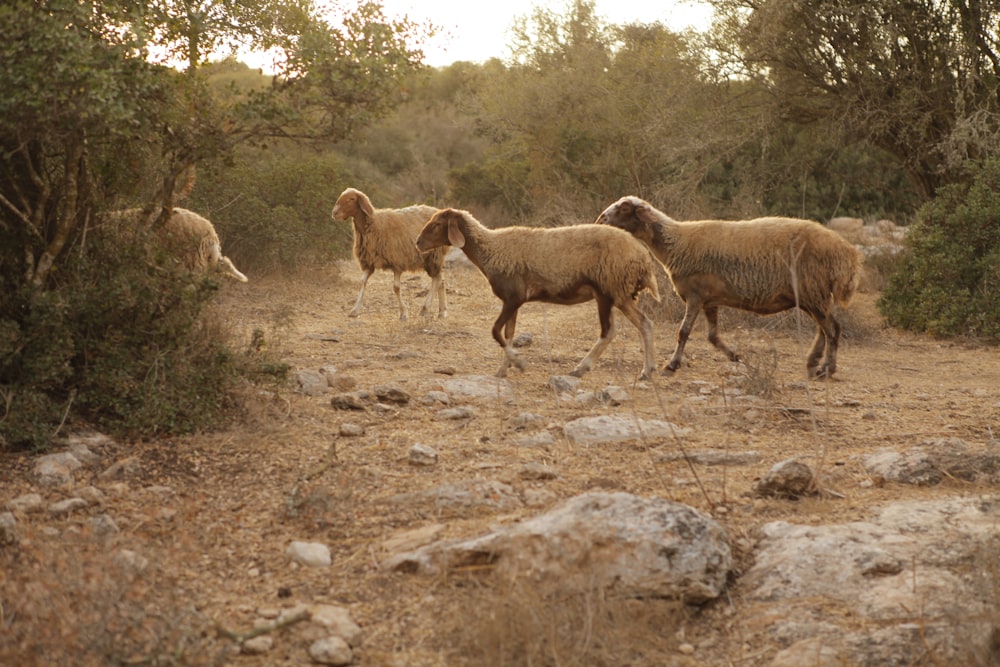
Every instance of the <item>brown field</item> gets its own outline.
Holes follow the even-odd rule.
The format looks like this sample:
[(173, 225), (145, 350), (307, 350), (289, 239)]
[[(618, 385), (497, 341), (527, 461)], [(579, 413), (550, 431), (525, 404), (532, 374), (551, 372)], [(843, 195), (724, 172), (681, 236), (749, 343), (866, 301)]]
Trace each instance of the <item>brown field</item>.
[[(724, 311), (722, 335), (745, 359), (733, 365), (706, 342), (702, 318), (688, 343), (684, 366), (675, 374), (635, 387), (642, 357), (636, 332), (622, 317), (618, 336), (581, 386), (591, 391), (618, 384), (632, 397), (621, 406), (578, 406), (559, 401), (547, 383), (552, 375), (569, 373), (599, 333), (594, 304), (569, 307), (529, 304), (521, 310), (517, 331), (533, 333), (534, 342), (522, 351), (528, 369), (509, 374), (517, 395), (514, 405), (476, 403), (477, 417), (459, 422), (432, 419), (438, 408), (416, 401), (441, 385), (446, 368), (458, 375), (493, 375), (500, 363), (500, 350), (488, 334), (500, 305), (475, 269), (446, 270), (450, 317), (426, 320), (418, 315), (427, 276), (403, 280), (411, 320), (399, 322), (389, 274), (381, 271), (370, 280), (362, 317), (348, 320), (361, 274), (354, 264), (344, 264), (303, 278), (250, 278), (248, 285), (226, 283), (216, 309), (241, 346), (260, 328), (271, 355), (304, 370), (332, 366), (365, 391), (388, 383), (405, 389), (415, 400), (388, 413), (337, 411), (329, 397), (309, 397), (286, 388), (273, 392), (249, 388), (249, 409), (241, 424), (218, 433), (105, 448), (105, 464), (135, 454), (144, 472), (104, 508), (120, 523), (119, 544), (148, 555), (158, 575), (141, 598), (149, 633), (160, 637), (160, 651), (188, 642), (188, 662), (211, 663), (224, 641), (197, 624), (190, 637), (181, 637), (185, 608), (233, 632), (249, 630), (261, 611), (321, 601), (347, 606), (366, 634), (354, 663), (373, 666), (524, 665), (765, 665), (777, 648), (745, 635), (738, 575), (724, 598), (696, 609), (660, 601), (618, 601), (601, 598), (600, 591), (565, 592), (555, 600), (527, 587), (494, 582), (486, 568), (432, 578), (381, 570), (387, 539), (407, 529), (441, 523), (440, 538), (472, 536), (537, 513), (559, 500), (596, 488), (665, 497), (711, 513), (729, 529), (739, 568), (749, 559), (755, 528), (768, 521), (831, 523), (864, 519), (872, 507), (898, 499), (988, 493), (985, 487), (952, 479), (933, 487), (886, 486), (868, 478), (858, 457), (882, 447), (907, 447), (927, 437), (954, 436), (978, 446), (995, 438), (1000, 416), (1000, 359), (995, 348), (910, 335), (883, 326), (872, 291), (859, 293), (845, 313), (838, 374), (834, 380), (805, 382), (805, 356), (814, 331), (811, 321), (790, 314), (761, 318)], [(550, 504), (498, 513), (483, 509), (439, 513), (420, 503), (386, 503), (390, 497), (472, 478), (492, 479), (551, 498)], [(577, 448), (561, 437), (561, 424), (583, 415), (614, 412), (667, 420), (691, 430), (683, 440), (633, 441)], [(0, 550), (0, 582), (30, 597), (32, 576), (72, 588), (77, 577), (100, 569), (101, 553), (73, 552), (83, 565), (60, 567), (48, 547), (36, 556), (48, 572), (25, 572), (31, 559)], [(795, 456), (821, 472), (825, 493), (801, 500), (754, 499), (750, 488), (774, 463)], [(233, 665), (308, 665), (303, 642), (280, 630), (267, 655), (231, 657)], [(691, 466), (663, 455), (708, 448), (761, 453), (760, 463), (741, 466)], [(548, 448), (512, 446), (513, 418), (524, 410), (545, 416), (556, 443)], [(290, 566), (284, 550), (292, 540), (324, 542), (333, 551), (331, 568), (309, 569)], [(656, 355), (661, 369), (672, 350), (680, 310), (670, 303), (657, 308)], [(23, 458), (3, 464), (1, 501), (27, 491), (29, 461)], [(412, 467), (406, 454), (415, 442), (433, 447), (441, 457), (434, 467)], [(62, 614), (87, 614), (67, 595), (46, 584), (48, 605), (64, 605)], [(528, 463), (543, 463), (556, 471), (555, 479), (525, 479), (521, 472)], [(762, 397), (756, 405), (722, 400), (724, 388)], [(338, 435), (345, 421), (365, 426), (365, 434), (354, 438)], [(0, 626), (11, 621), (14, 599), (0, 599)], [(28, 524), (28, 546), (41, 552), (45, 538)], [(105, 618), (125, 615), (126, 596), (103, 611)], [(689, 657), (676, 650), (685, 641), (699, 648)], [(72, 622), (58, 631), (76, 637)]]

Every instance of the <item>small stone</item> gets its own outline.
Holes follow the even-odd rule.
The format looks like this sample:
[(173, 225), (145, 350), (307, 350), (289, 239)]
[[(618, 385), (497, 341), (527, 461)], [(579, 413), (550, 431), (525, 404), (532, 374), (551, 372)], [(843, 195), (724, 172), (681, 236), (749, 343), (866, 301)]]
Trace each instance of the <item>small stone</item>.
[(17, 533), (16, 528), (17, 522), (12, 512), (4, 512), (0, 514), (0, 545), (7, 544), (11, 544), (15, 542), (17, 538)]
[(517, 333), (511, 343), (511, 345), (516, 348), (521, 348), (530, 346), (533, 342), (533, 336), (530, 332)]
[(321, 664), (338, 666), (350, 664), (354, 658), (350, 647), (345, 640), (339, 637), (329, 637), (314, 642), (309, 648), (309, 655), (316, 662)]
[(102, 505), (105, 500), (105, 494), (99, 489), (93, 486), (88, 486), (76, 490), (75, 492), (77, 496), (85, 500), (90, 504), (95, 505)]
[(81, 498), (73, 497), (50, 505), (47, 512), (53, 517), (62, 517), (67, 515), (74, 511), (88, 507), (88, 502)]
[(432, 404), (436, 403), (446, 405), (450, 405), (450, 397), (446, 392), (440, 391), (431, 391), (427, 393), (424, 403)]
[(530, 462), (523, 465), (519, 473), (520, 479), (529, 480), (550, 480), (558, 478), (557, 472), (549, 466), (535, 462)]
[(695, 651), (695, 646), (689, 643), (683, 643), (678, 646), (679, 652), (685, 655), (692, 655)]
[(455, 367), (447, 366), (439, 366), (434, 368), (432, 372), (436, 374), (448, 375), (449, 376), (455, 375), (456, 371)]
[(113, 464), (99, 475), (99, 478), (104, 481), (121, 480), (132, 478), (138, 475), (141, 470), (141, 466), (137, 457), (128, 457)]
[(352, 423), (342, 423), (339, 428), (339, 435), (346, 437), (357, 437), (365, 434), (365, 428), (363, 425)]
[(318, 371), (306, 370), (299, 370), (296, 375), (296, 379), (300, 392), (308, 396), (319, 396), (324, 394), (328, 389), (328, 379), (326, 375)]
[(581, 383), (581, 379), (577, 377), (568, 375), (557, 375), (550, 377), (549, 386), (558, 393), (575, 391)]
[(359, 411), (367, 409), (365, 403), (357, 392), (348, 392), (334, 395), (331, 399), (331, 404), (333, 408), (340, 410), (357, 410)]
[(794, 459), (789, 459), (774, 465), (764, 478), (754, 487), (754, 494), (760, 496), (770, 496), (790, 498), (797, 498), (811, 492), (813, 488), (814, 475), (811, 469), (806, 465)]
[(353, 391), (357, 385), (357, 381), (353, 376), (334, 374), (328, 374), (326, 377), (328, 386), (331, 390), (339, 393), (343, 393)]
[(245, 640), (241, 646), (241, 650), (244, 654), (251, 655), (259, 655), (269, 652), (273, 647), (273, 638), (265, 634)]
[(438, 453), (432, 447), (418, 443), (412, 446), (409, 451), (408, 456), (409, 464), (417, 466), (432, 466), (438, 463)]
[(102, 514), (91, 518), (88, 522), (91, 528), (93, 535), (97, 538), (103, 540), (109, 539), (120, 532), (119, 528), (112, 517), (106, 514)]
[(42, 510), (43, 501), (41, 496), (36, 493), (28, 493), (17, 497), (9, 501), (6, 506), (10, 511), (18, 513), (29, 514), (38, 512)]
[(311, 622), (325, 628), (331, 635), (339, 637), (353, 647), (360, 645), (363, 632), (361, 628), (353, 619), (347, 609), (339, 606), (324, 604), (317, 604), (309, 608)]
[(435, 415), (435, 419), (442, 420), (451, 420), (470, 419), (475, 417), (475, 411), (470, 406), (458, 406), (460, 407), (446, 408), (438, 411)]
[(411, 399), (410, 395), (406, 391), (399, 387), (394, 385), (381, 385), (374, 388), (374, 392), (378, 400), (382, 402), (398, 405), (404, 405), (409, 403)]
[(310, 567), (322, 567), (329, 566), (332, 562), (329, 548), (325, 544), (293, 541), (288, 548), (286, 552), (289, 557), (294, 561)]

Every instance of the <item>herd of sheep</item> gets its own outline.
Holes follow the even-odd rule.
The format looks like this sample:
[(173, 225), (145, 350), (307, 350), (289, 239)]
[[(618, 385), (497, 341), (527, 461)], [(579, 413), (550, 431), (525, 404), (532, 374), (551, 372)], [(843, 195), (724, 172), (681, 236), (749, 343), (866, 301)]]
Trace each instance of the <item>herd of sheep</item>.
[(678, 369), (687, 339), (700, 310), (706, 314), (709, 341), (735, 362), (739, 358), (718, 336), (718, 308), (723, 306), (769, 315), (797, 307), (812, 317), (818, 329), (807, 359), (807, 373), (812, 379), (834, 375), (841, 326), (833, 314), (834, 304), (846, 305), (859, 285), (863, 254), (839, 234), (813, 221), (773, 217), (742, 221), (675, 221), (639, 197), (625, 196), (604, 210), (593, 224), (548, 228), (509, 227), (492, 231), (466, 211), (419, 206), (396, 209), (375, 209), (366, 194), (349, 187), (340, 197), (331, 212), (334, 220), (354, 220), (354, 253), (363, 271), (360, 291), (350, 316), (359, 316), (367, 280), (376, 269), (392, 270), (401, 319), (408, 317), (400, 292), (401, 272), (424, 270), (433, 280), (421, 313), (428, 315), (434, 293), (439, 297), (439, 318), (447, 315), (442, 269), (447, 247), (459, 247), (486, 278), (503, 305), (491, 333), (505, 354), (497, 375), (504, 376), (511, 365), (523, 370), (524, 364), (512, 347), (518, 310), (525, 302), (536, 301), (566, 305), (597, 301), (601, 336), (571, 374), (579, 377), (591, 369), (615, 335), (613, 308), (618, 308), (639, 332), (645, 361), (640, 379), (649, 379), (655, 366), (651, 320), (636, 306), (639, 294), (646, 289), (659, 300), (653, 261), (661, 263), (686, 308), (674, 352), (663, 373)]
[[(830, 377), (835, 373), (841, 326), (832, 312), (835, 304), (846, 305), (859, 285), (863, 254), (839, 234), (811, 220), (772, 217), (741, 221), (675, 221), (639, 197), (624, 196), (600, 213), (594, 224), (549, 228), (509, 227), (495, 230), (485, 227), (467, 211), (419, 205), (396, 209), (374, 208), (367, 194), (350, 187), (338, 198), (330, 216), (335, 220), (353, 220), (354, 254), (362, 270), (361, 287), (349, 317), (359, 316), (368, 280), (376, 270), (392, 270), (401, 321), (409, 316), (400, 291), (401, 273), (422, 270), (433, 280), (420, 314), (429, 316), (434, 295), (438, 297), (438, 317), (447, 317), (446, 293), (442, 272), (448, 247), (460, 248), (487, 279), (502, 306), (491, 333), (504, 352), (497, 375), (503, 377), (510, 367), (525, 368), (513, 345), (518, 309), (531, 300), (568, 305), (596, 300), (600, 325), (599, 339), (570, 374), (580, 377), (591, 369), (615, 336), (614, 308), (618, 309), (639, 331), (644, 361), (640, 379), (650, 379), (655, 367), (652, 321), (637, 306), (639, 294), (646, 290), (659, 301), (654, 261), (661, 264), (686, 307), (674, 353), (662, 372), (671, 373), (680, 366), (684, 348), (699, 312), (706, 314), (709, 341), (733, 362), (740, 359), (718, 336), (718, 308), (729, 307), (761, 314), (772, 314), (797, 307), (813, 318), (818, 329), (805, 366), (810, 378)], [(167, 236), (191, 244), (182, 257), (191, 269), (216, 270), (246, 283), (247, 279), (221, 251), (220, 241), (210, 221), (195, 213), (176, 207), (161, 231)]]

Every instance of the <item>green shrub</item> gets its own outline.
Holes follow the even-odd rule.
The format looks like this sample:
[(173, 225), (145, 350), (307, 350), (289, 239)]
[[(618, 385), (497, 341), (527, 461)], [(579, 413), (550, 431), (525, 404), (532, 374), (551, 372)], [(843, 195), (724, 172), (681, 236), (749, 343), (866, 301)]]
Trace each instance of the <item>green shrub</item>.
[(972, 336), (1000, 342), (1000, 201), (1000, 160), (993, 160), (969, 169), (969, 182), (942, 187), (933, 200), (921, 209), (919, 219), (908, 236), (906, 252), (878, 302), (879, 309), (891, 325), (936, 336)]
[[(134, 438), (190, 432), (216, 424), (235, 407), (234, 390), (241, 377), (253, 372), (253, 358), (230, 351), (226, 333), (205, 314), (205, 307), (220, 285), (212, 277), (191, 274), (158, 246), (132, 239), (98, 237), (82, 252), (76, 250), (67, 259), (57, 283), (47, 290), (15, 289), (0, 305), (0, 441), (13, 448), (45, 449), (65, 419), (81, 418), (118, 436)], [(16, 283), (9, 275), (5, 283)]]

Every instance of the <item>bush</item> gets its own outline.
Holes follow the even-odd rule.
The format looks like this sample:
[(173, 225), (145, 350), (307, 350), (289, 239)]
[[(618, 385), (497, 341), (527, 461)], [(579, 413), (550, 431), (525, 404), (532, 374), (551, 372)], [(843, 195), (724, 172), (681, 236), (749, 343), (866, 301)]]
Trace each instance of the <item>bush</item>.
[(879, 309), (891, 325), (936, 336), (972, 336), (1000, 342), (1000, 198), (1000, 159), (969, 167), (967, 182), (942, 187), (933, 200), (921, 209), (919, 219), (908, 236), (906, 252), (878, 302)]
[[(217, 423), (234, 406), (233, 389), (242, 376), (251, 372), (248, 359), (229, 350), (225, 333), (205, 315), (204, 308), (220, 285), (211, 277), (191, 274), (159, 247), (135, 239), (97, 238), (83, 251), (66, 258), (59, 281), (50, 289), (14, 288), (0, 305), (0, 439), (12, 448), (45, 449), (64, 421), (78, 416), (119, 436), (134, 437), (191, 432)], [(17, 278), (8, 275), (4, 283), (17, 285)]]

